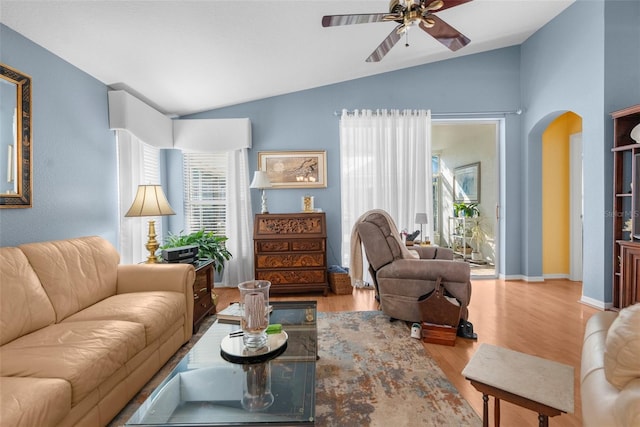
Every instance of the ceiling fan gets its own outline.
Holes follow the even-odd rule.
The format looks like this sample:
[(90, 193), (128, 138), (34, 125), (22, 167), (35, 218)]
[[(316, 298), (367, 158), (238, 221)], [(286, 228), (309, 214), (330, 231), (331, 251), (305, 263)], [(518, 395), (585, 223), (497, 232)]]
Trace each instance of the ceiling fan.
[(451, 50), (455, 51), (467, 45), (471, 40), (434, 14), (437, 12), (466, 3), (473, 0), (391, 0), (389, 4), (389, 13), (358, 14), (340, 15), (327, 15), (322, 17), (322, 26), (327, 27), (367, 23), (393, 21), (399, 23), (394, 29), (380, 44), (366, 60), (368, 62), (377, 62), (381, 60), (413, 25), (417, 23), (420, 28)]

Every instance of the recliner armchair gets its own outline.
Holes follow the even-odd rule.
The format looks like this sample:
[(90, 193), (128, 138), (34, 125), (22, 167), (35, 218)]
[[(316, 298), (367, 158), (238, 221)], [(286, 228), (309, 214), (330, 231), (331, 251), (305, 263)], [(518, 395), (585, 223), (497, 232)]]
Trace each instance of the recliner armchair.
[(470, 267), (466, 262), (453, 261), (453, 250), (446, 248), (429, 246), (425, 247), (415, 246), (410, 250), (404, 245), (393, 221), (384, 210), (371, 210), (362, 215), (355, 224), (352, 232), (350, 273), (353, 279), (362, 279), (362, 263), (361, 246), (364, 248), (382, 311), (393, 319), (417, 322), (422, 321), (419, 298), (433, 291), (439, 277), (445, 290), (459, 302), (461, 307), (458, 335), (470, 338), (475, 338), (471, 324), (467, 321), (468, 313), (467, 307), (471, 296)]

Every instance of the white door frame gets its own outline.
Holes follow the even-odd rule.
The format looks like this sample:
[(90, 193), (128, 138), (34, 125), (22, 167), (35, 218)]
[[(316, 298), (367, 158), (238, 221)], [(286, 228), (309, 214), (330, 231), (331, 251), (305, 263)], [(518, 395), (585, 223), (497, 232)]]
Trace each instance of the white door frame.
[(582, 281), (583, 257), (583, 184), (582, 156), (583, 154), (582, 145), (582, 133), (570, 134), (569, 140), (570, 146), (570, 243), (570, 270), (569, 279), (573, 281)]

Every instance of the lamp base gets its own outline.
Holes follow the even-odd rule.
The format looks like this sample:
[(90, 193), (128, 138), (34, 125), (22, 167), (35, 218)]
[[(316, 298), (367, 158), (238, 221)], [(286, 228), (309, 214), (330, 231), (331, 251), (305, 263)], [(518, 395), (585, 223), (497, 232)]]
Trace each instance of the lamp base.
[(149, 255), (145, 263), (151, 264), (158, 263), (158, 259), (155, 254), (158, 248), (159, 248), (159, 244), (156, 239), (157, 235), (155, 229), (155, 220), (149, 220), (148, 240), (145, 246), (148, 251), (149, 251)]
[(270, 212), (268, 212), (267, 204), (267, 200), (266, 196), (265, 191), (266, 190), (262, 189), (261, 206), (261, 212), (262, 214), (266, 214)]

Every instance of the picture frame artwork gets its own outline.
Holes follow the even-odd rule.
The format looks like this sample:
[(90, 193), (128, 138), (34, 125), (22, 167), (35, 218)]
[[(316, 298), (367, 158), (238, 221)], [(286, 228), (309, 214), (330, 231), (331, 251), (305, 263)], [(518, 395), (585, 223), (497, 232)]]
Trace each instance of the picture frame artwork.
[(262, 171), (266, 172), (271, 182), (273, 188), (327, 188), (327, 178), (326, 151), (271, 151), (271, 152), (258, 152), (258, 168)]
[(480, 203), (480, 162), (474, 163), (458, 167), (454, 169), (454, 202), (461, 203)]

